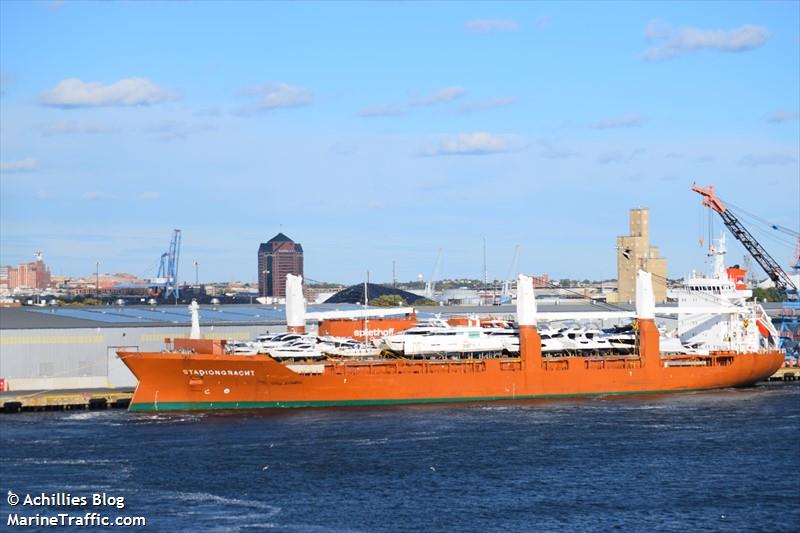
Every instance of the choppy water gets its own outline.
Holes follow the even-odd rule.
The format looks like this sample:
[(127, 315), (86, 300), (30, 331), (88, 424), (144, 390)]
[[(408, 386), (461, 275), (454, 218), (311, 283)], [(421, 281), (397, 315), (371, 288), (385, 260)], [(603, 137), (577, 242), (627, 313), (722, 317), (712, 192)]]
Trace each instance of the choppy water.
[[(800, 529), (800, 384), (766, 384), (756, 388), (676, 395), (549, 401), (179, 415), (134, 415), (124, 411), (37, 413), (0, 416), (0, 493), (68, 492), (81, 496), (101, 491), (126, 498), (125, 514), (147, 516), (147, 531), (609, 531), (796, 531)], [(3, 529), (10, 509), (4, 496), (0, 509)]]

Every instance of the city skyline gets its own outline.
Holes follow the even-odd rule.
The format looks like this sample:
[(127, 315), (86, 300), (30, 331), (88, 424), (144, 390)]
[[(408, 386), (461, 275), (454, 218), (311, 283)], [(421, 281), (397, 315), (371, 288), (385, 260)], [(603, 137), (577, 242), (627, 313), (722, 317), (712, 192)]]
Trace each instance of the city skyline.
[[(439, 248), (444, 248), (439, 278), (483, 278), (483, 238), (487, 239), (488, 277), (505, 279), (517, 244), (521, 245), (518, 270), (568, 278), (608, 279), (616, 277), (616, 238), (627, 233), (630, 208), (649, 208), (651, 239), (668, 259), (671, 279), (704, 267), (709, 215), (689, 184), (715, 184), (720, 197), (774, 224), (800, 230), (800, 30), (800, 4), (787, 2), (571, 4), (553, 3), (386, 4), (44, 3), (2, 2), (0, 8), (0, 265), (26, 263), (41, 249), (53, 275), (85, 276), (96, 269), (154, 277), (173, 228), (182, 228), (181, 279), (192, 282), (197, 261), (200, 281), (254, 280), (252, 250), (275, 233), (286, 233), (304, 246), (305, 273), (312, 279), (350, 283), (365, 279), (391, 280), (394, 261), (399, 281), (430, 276)], [(795, 244), (744, 220), (784, 269)], [(743, 249), (729, 238), (729, 264), (742, 263)], [(713, 214), (715, 235), (724, 227)]]

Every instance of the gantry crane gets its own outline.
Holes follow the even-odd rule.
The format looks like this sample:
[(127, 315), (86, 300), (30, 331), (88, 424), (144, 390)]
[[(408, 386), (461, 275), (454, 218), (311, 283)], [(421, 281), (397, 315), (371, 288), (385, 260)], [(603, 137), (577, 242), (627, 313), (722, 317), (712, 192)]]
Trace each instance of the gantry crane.
[(167, 301), (172, 295), (177, 303), (179, 297), (178, 274), (178, 269), (180, 252), (181, 234), (181, 229), (174, 229), (168, 251), (161, 255), (157, 277), (152, 285), (158, 288), (158, 296)]

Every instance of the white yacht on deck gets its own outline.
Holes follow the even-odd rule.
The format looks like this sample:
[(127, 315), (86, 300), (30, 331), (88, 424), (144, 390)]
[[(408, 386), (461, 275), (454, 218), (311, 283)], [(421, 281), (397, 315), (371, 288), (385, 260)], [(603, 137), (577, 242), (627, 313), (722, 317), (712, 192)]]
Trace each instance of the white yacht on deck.
[[(448, 354), (474, 354), (481, 353), (502, 354), (509, 345), (508, 339), (503, 336), (487, 334), (486, 330), (479, 325), (469, 326), (453, 326), (441, 319), (434, 319), (396, 335), (388, 336), (382, 339), (382, 348), (406, 355), (417, 355), (429, 353)], [(517, 347), (519, 342), (517, 337)]]

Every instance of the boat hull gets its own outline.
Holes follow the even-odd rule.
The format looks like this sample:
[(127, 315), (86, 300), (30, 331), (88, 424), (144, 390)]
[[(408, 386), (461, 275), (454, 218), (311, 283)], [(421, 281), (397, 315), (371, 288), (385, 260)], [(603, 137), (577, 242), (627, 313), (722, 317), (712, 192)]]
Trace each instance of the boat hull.
[(600, 358), (581, 357), (524, 359), (520, 358), (448, 361), (355, 361), (326, 363), (323, 371), (312, 374), (297, 373), (266, 355), (182, 354), (121, 352), (120, 357), (140, 380), (130, 406), (131, 411), (146, 412), (372, 405), (510, 400), (598, 395), (619, 395), (693, 391), (750, 385), (771, 375), (784, 362), (781, 352), (743, 354), (717, 354), (703, 358), (659, 359), (636, 357)]

